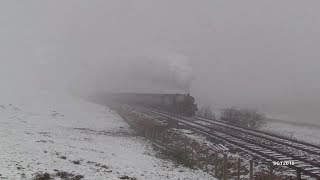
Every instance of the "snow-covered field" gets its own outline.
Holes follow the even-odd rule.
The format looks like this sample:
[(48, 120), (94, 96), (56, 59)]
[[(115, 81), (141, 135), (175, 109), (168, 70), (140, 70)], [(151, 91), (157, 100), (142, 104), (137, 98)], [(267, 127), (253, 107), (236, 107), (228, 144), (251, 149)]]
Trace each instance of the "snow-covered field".
[(138, 179), (214, 179), (209, 175), (201, 171), (188, 169), (180, 166), (169, 160), (161, 159), (155, 157), (156, 152), (151, 148), (151, 143), (142, 137), (137, 136), (123, 120), (115, 113), (103, 106), (90, 103), (80, 99), (64, 94), (59, 94), (59, 96), (54, 96), (49, 93), (40, 93), (30, 97), (20, 98), (11, 101), (8, 97), (0, 101), (0, 179), (32, 179), (37, 173), (46, 172), (53, 174), (59, 171), (63, 171), (79, 175), (83, 175), (85, 179), (118, 179), (123, 176), (134, 177)]
[(269, 122), (263, 129), (264, 130), (279, 133), (279, 134), (287, 136), (296, 138), (297, 139), (302, 140), (320, 145), (320, 128), (317, 126), (304, 126), (286, 123), (285, 122), (281, 122), (271, 121), (273, 122)]

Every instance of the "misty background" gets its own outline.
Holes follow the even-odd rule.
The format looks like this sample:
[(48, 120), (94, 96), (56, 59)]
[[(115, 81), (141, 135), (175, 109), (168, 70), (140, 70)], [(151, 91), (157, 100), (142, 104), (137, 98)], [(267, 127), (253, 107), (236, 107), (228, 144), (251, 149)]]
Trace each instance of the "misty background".
[(35, 1), (8, 1), (0, 1), (0, 57), (1, 55), (0, 78), (1, 84), (0, 95), (2, 99), (10, 97), (17, 99), (31, 95), (44, 94), (48, 96), (59, 91), (66, 91), (76, 94), (87, 94), (106, 91), (167, 93), (190, 92), (202, 104), (212, 104), (213, 108), (218, 109), (232, 105), (244, 107), (257, 108), (271, 117), (294, 121), (320, 123), (320, 83), (318, 82), (320, 62), (320, 13), (318, 9), (320, 2), (315, 0), (306, 1), (284, 0), (256, 1), (252, 0), (236, 1), (194, 0), (157, 1), (153, 0), (115, 1), (98, 0), (90, 1), (79, 0)]

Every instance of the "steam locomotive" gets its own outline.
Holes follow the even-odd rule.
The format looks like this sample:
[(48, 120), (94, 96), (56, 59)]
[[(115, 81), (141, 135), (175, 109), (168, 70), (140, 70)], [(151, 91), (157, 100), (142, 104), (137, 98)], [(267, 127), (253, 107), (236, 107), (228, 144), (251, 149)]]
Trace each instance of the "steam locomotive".
[(152, 94), (132, 93), (113, 93), (108, 95), (108, 99), (114, 101), (128, 104), (144, 106), (159, 109), (184, 115), (189, 116), (191, 116), (196, 115), (195, 114), (198, 109), (196, 104), (195, 103), (195, 99), (189, 94)]

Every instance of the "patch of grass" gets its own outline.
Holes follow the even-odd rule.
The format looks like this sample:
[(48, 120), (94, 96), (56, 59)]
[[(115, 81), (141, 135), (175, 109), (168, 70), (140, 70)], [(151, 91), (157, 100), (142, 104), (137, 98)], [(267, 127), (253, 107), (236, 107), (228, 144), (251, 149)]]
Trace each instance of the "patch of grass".
[(63, 180), (80, 180), (84, 178), (84, 176), (82, 175), (75, 175), (75, 174), (63, 171), (54, 170), (56, 171), (56, 174), (43, 173), (39, 173), (35, 176), (33, 180), (52, 180), (58, 178), (62, 179)]
[(63, 171), (60, 171), (56, 173), (56, 176), (62, 178), (60, 179), (71, 180), (80, 180), (84, 178), (84, 176), (80, 175), (75, 175), (75, 174)]
[(105, 165), (103, 165), (99, 167), (106, 169), (107, 169), (111, 168)]
[(64, 160), (68, 159), (67, 158), (66, 156), (61, 156), (60, 158)]
[(138, 179), (134, 177), (130, 177), (125, 175), (126, 176), (122, 176), (118, 178), (120, 179), (127, 180), (136, 180)]
[(106, 169), (110, 169), (110, 166), (100, 164), (100, 163), (95, 162), (91, 161), (87, 161), (87, 164), (93, 165), (97, 167), (100, 167)]
[(35, 178), (33, 179), (36, 180), (52, 180), (53, 179), (49, 173), (46, 173), (42, 174), (37, 174)]
[(75, 160), (71, 162), (74, 164), (78, 165), (82, 162), (80, 160)]

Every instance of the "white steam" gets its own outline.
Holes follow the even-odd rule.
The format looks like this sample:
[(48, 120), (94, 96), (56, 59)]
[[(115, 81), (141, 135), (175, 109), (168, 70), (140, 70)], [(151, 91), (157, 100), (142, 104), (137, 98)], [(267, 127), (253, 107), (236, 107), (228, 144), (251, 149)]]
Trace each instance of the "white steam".
[(190, 65), (189, 65), (187, 57), (183, 55), (179, 54), (173, 54), (165, 55), (154, 54), (152, 55), (142, 56), (135, 58), (132, 70), (134, 76), (145, 82), (161, 85), (166, 88), (169, 88), (182, 90), (185, 92), (189, 92), (192, 83), (193, 77), (193, 71)]

